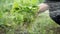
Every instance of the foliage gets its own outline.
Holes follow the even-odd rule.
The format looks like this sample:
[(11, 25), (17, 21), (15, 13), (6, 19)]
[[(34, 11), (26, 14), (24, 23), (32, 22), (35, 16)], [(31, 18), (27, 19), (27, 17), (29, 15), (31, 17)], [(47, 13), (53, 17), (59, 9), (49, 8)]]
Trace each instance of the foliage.
[[(32, 24), (36, 17), (36, 13), (38, 12), (38, 6), (37, 6), (39, 2), (38, 0), (20, 0), (16, 1), (18, 0), (12, 0), (14, 1), (10, 0), (6, 1), (8, 0), (1, 0), (0, 3), (1, 7), (0, 5), (1, 9), (0, 7), (0, 17), (1, 15), (0, 20), (0, 25), (4, 25), (2, 26), (1, 27), (5, 26), (3, 27), (6, 29), (7, 28), (11, 28), (12, 31), (12, 29), (14, 30), (17, 29), (15, 28), (19, 26), (24, 27), (26, 25), (27, 28), (30, 28), (31, 23)], [(8, 34), (10, 33), (5, 33)], [(10, 30), (8, 30), (8, 31), (9, 31)], [(6, 31), (7, 31), (7, 30), (6, 30)]]
[(48, 12), (44, 13), (41, 13), (38, 18), (37, 15), (36, 15), (38, 11), (38, 6), (36, 6), (45, 0), (0, 0), (0, 29), (4, 29), (5, 31), (5, 33), (3, 34), (19, 34), (17, 33), (22, 34), (53, 34), (54, 31), (53, 30), (49, 30), (49, 29), (57, 27), (59, 25), (56, 24), (50, 19), (49, 14)]

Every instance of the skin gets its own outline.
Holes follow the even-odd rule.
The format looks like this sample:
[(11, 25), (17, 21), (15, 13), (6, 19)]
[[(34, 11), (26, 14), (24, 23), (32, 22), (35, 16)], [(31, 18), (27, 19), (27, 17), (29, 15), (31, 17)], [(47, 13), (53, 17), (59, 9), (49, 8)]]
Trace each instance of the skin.
[(39, 6), (38, 4), (39, 8), (39, 13), (41, 13), (49, 9), (49, 6), (47, 4), (43, 3), (42, 2)]

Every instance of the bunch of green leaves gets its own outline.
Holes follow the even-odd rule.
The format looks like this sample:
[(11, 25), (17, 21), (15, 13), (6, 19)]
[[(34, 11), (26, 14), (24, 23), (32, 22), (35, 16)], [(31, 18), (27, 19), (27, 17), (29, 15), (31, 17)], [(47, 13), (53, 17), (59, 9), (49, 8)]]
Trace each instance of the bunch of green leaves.
[[(25, 25), (29, 27), (30, 25), (31, 27), (31, 23), (32, 25), (36, 17), (37, 11), (38, 13), (38, 8), (39, 0), (13, 0), (13, 3), (12, 0), (1, 0), (0, 3), (0, 8), (1, 6), (0, 11), (0, 25), (2, 25), (8, 28), (10, 28), (12, 27), (14, 31), (15, 27), (16, 29), (18, 25), (20, 26), (24, 26)], [(9, 34), (12, 32), (8, 33)], [(8, 29), (8, 30), (9, 30), (10, 29)], [(11, 29), (11, 31), (12, 31), (12, 30)]]
[[(1, 0), (0, 3), (0, 8), (1, 6), (0, 11), (0, 17), (1, 15), (0, 20), (0, 24), (3, 24), (9, 26), (15, 25), (13, 26), (20, 24), (20, 25), (24, 23), (31, 23), (34, 19), (38, 9), (37, 4), (38, 6), (39, 1), (37, 0), (17, 0), (19, 1), (15, 0), (14, 1), (13, 3), (12, 0), (10, 1), (11, 0), (6, 1), (8, 0)], [(11, 10), (11, 8), (12, 8), (12, 9)]]
[[(15, 26), (16, 29), (16, 26), (18, 26), (19, 25), (22, 26), (22, 28), (26, 28), (26, 29), (29, 28), (30, 29), (31, 28), (31, 24), (33, 24), (34, 20), (36, 19), (36, 15), (38, 11), (38, 3), (40, 2), (38, 0), (18, 0), (18, 1), (17, 0), (14, 0), (14, 2), (11, 11), (10, 11), (10, 16), (13, 16), (13, 18), (10, 18), (12, 20), (11, 23), (13, 23), (13, 25)], [(28, 27), (26, 28), (26, 27)], [(13, 22), (12, 22), (13, 21)], [(24, 26), (25, 26), (25, 27)], [(24, 30), (24, 29), (23, 29)]]
[(14, 1), (14, 3), (12, 7), (12, 10), (10, 11), (11, 15), (15, 16), (13, 20), (15, 21), (13, 22), (20, 24), (20, 25), (23, 24), (27, 23), (27, 25), (31, 23), (35, 20), (36, 15), (38, 11), (38, 6), (37, 6), (39, 2), (38, 0), (17, 0), (19, 1), (15, 0)]

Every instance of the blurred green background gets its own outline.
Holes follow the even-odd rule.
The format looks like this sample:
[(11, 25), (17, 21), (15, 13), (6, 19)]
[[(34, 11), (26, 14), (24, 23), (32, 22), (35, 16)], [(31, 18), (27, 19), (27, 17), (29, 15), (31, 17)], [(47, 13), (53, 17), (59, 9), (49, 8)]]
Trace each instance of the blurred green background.
[[(34, 23), (31, 23), (31, 24), (29, 23), (29, 24), (27, 24), (25, 26), (23, 26), (21, 24), (23, 24), (22, 20), (23, 21), (23, 16), (19, 14), (16, 13), (19, 12), (20, 10), (23, 10), (23, 9), (20, 9), (20, 6), (19, 6), (21, 2), (19, 2), (20, 0), (0, 0), (0, 32), (1, 34), (60, 34), (60, 26), (54, 22), (49, 16), (49, 10), (45, 11), (45, 12), (39, 14), (38, 17), (35, 20), (34, 18), (30, 18), (30, 20), (33, 20), (34, 19)], [(31, 3), (32, 3), (32, 5), (34, 5), (34, 8), (37, 8), (35, 7), (35, 4), (37, 5), (43, 2), (44, 0), (36, 0), (36, 1), (34, 0)], [(17, 16), (17, 20), (13, 20), (14, 19), (14, 17), (16, 17)], [(22, 23), (19, 23), (19, 19), (22, 19), (20, 20)], [(25, 6), (31, 5), (30, 4), (27, 4)], [(26, 11), (30, 9), (25, 9)], [(28, 16), (26, 16), (27, 17), (27, 19), (29, 19)], [(38, 3), (36, 3), (36, 1), (38, 1)], [(28, 1), (28, 0), (25, 0), (25, 1)], [(25, 4), (22, 3), (23, 5)], [(23, 6), (22, 8), (24, 8)], [(19, 17), (19, 15), (21, 16)], [(17, 8), (14, 7), (17, 7)], [(30, 13), (29, 16), (30, 16)], [(31, 16), (34, 17), (34, 16)], [(35, 1), (35, 3), (34, 2)], [(16, 3), (16, 2), (18, 2)], [(30, 26), (29, 25), (30, 24)], [(27, 25), (27, 27), (26, 26)], [(14, 3), (15, 3), (15, 4)], [(14, 9), (15, 8), (15, 9)], [(16, 9), (16, 10), (15, 9)], [(20, 9), (20, 10), (19, 10)], [(32, 9), (31, 9), (32, 10)], [(34, 11), (34, 10), (33, 10)], [(24, 13), (23, 13), (24, 14)], [(15, 16), (14, 15), (15, 15)], [(28, 21), (28, 20), (27, 20)], [(25, 24), (25, 23), (24, 23)]]

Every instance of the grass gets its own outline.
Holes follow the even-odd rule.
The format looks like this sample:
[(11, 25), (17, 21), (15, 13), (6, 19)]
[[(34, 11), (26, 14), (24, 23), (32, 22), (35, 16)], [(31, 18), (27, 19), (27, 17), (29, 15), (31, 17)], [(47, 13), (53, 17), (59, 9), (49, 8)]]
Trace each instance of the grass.
[[(37, 17), (37, 19), (34, 21), (34, 23), (32, 23), (32, 28), (31, 29), (29, 28), (29, 31), (28, 32), (29, 34), (56, 34), (59, 31), (57, 29), (60, 26), (57, 24), (49, 17), (49, 11), (46, 11), (46, 12), (39, 14), (39, 17)], [(10, 0), (7, 3), (5, 1), (7, 1), (7, 0), (6, 0), (3, 2), (3, 0), (0, 1), (0, 16), (2, 16), (3, 14), (4, 18), (0, 19), (0, 26), (1, 24), (5, 24), (6, 25), (4, 22), (5, 22), (4, 20), (6, 20), (6, 22), (8, 23), (8, 22), (11, 22), (12, 20), (10, 21), (9, 18), (8, 19), (6, 18), (6, 19), (4, 19), (5, 17), (9, 16), (7, 15), (7, 12), (10, 12), (10, 10), (12, 8), (13, 1)], [(15, 32), (15, 28), (11, 30), (10, 27), (5, 27), (6, 28), (6, 31), (5, 31), (7, 34), (14, 34), (14, 32), (15, 32), (15, 34), (16, 34), (16, 32), (19, 33), (21, 32), (21, 30), (23, 30), (22, 33), (26, 33), (27, 32), (27, 29), (25, 27), (19, 27), (19, 25), (18, 25), (18, 28), (16, 27), (16, 29), (18, 29), (18, 31)], [(3, 28), (1, 29), (0, 27), (0, 30), (5, 29)], [(13, 17), (13, 16), (10, 16), (10, 17)], [(39, 0), (42, 1), (42, 0)], [(6, 12), (6, 15), (5, 12)], [(19, 4), (21, 4), (19, 3)], [(8, 24), (10, 26), (9, 24)], [(2, 14), (1, 14), (2, 13)], [(9, 14), (9, 13), (8, 13)], [(19, 15), (18, 15), (19, 16)], [(1, 18), (1, 17), (0, 17)], [(12, 24), (12, 23), (11, 23)], [(4, 26), (4, 25), (3, 25)], [(30, 26), (31, 26), (31, 25)], [(19, 32), (20, 31), (20, 32)], [(1, 33), (0, 34), (1, 34)]]
[(40, 34), (55, 34), (58, 32), (56, 31), (56, 33), (55, 32), (56, 29), (57, 31), (57, 28), (60, 26), (57, 24), (51, 19), (49, 15), (49, 11), (47, 10), (46, 12), (39, 14), (39, 16), (36, 20), (34, 26), (35, 24), (35, 29), (38, 34), (42, 33)]

